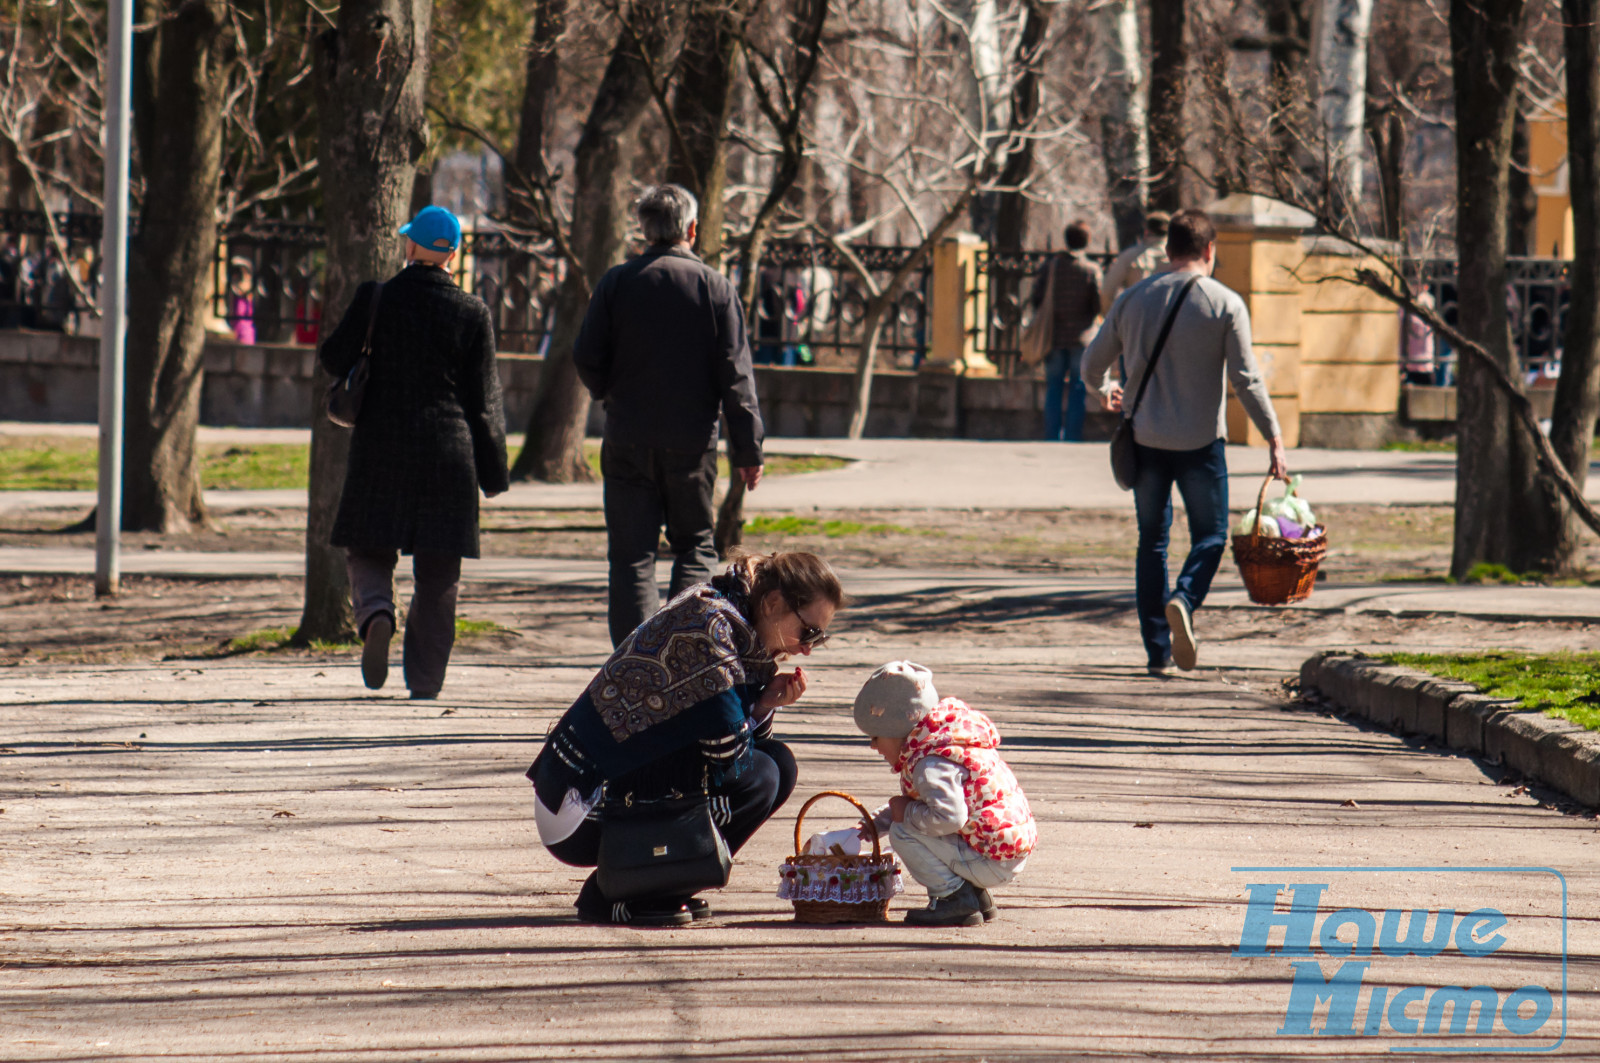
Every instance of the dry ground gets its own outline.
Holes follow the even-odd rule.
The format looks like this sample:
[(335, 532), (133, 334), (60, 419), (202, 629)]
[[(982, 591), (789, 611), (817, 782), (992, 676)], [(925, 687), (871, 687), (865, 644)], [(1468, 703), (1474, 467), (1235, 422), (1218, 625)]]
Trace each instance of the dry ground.
[[(996, 565), (1080, 575), (1127, 572), (1134, 553), (1136, 534), (1131, 507), (1117, 510), (879, 510), (813, 511), (785, 516), (762, 514), (751, 517), (744, 545), (752, 550), (803, 549), (817, 551), (843, 566), (898, 565), (913, 567)], [(1322, 569), (1333, 582), (1441, 578), (1449, 566), (1453, 514), (1448, 506), (1327, 505), (1318, 514), (1330, 530), (1331, 551)], [(604, 521), (598, 510), (503, 510), (484, 513), (484, 554), (601, 560), (605, 555)], [(239, 510), (220, 515), (215, 529), (180, 535), (126, 534), (124, 548), (223, 551), (302, 550), (304, 530), (303, 510)], [(41, 509), (0, 515), (0, 546), (93, 546), (93, 531), (65, 531), (84, 516), (79, 510)], [(1180, 510), (1174, 521), (1173, 542), (1186, 542), (1187, 526)], [(1600, 542), (1589, 547), (1587, 568), (1600, 572)]]

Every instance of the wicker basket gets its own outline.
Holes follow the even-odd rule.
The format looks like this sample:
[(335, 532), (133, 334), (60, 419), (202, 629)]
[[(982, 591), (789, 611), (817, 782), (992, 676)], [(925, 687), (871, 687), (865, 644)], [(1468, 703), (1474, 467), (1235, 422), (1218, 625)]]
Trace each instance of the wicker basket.
[(1232, 536), (1232, 548), (1234, 559), (1251, 600), (1261, 605), (1282, 605), (1302, 601), (1309, 597), (1314, 586), (1319, 563), (1326, 554), (1328, 543), (1326, 530), (1322, 524), (1314, 525), (1323, 532), (1313, 539), (1292, 540), (1262, 537), (1258, 533), (1266, 492), (1273, 479), (1270, 474), (1264, 481), (1258, 495), (1255, 523), (1250, 534)]
[[(780, 867), (778, 897), (792, 900), (796, 922), (813, 924), (885, 922), (891, 898), (902, 890), (900, 870), (893, 853), (883, 854), (879, 834), (870, 814), (852, 795), (837, 791), (823, 791), (811, 797), (801, 808), (795, 823), (795, 855)], [(803, 818), (816, 802), (826, 797), (840, 797), (856, 807), (872, 836), (872, 855), (807, 854), (803, 850)]]

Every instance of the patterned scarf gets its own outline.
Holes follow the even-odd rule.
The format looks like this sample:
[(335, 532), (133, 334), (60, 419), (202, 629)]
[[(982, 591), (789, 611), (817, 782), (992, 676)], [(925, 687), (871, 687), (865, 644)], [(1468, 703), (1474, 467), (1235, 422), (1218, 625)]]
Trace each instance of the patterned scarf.
[(749, 618), (750, 580), (737, 564), (722, 576), (685, 590), (625, 639), (592, 680), (588, 692), (603, 722), (618, 744), (738, 685), (770, 683), (778, 667), (762, 646)]

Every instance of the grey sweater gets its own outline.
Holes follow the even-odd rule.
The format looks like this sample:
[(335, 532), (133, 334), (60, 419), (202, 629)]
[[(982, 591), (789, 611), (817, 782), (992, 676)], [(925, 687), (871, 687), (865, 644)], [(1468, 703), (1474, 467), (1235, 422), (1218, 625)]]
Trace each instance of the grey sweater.
[[(1280, 435), (1277, 419), (1252, 349), (1248, 310), (1240, 296), (1212, 278), (1202, 278), (1192, 289), (1173, 326), (1151, 382), (1133, 415), (1134, 437), (1140, 445), (1169, 450), (1195, 450), (1226, 436), (1224, 374), (1257, 428), (1269, 439)], [(1082, 372), (1085, 382), (1107, 395), (1116, 382), (1112, 374), (1121, 359), (1126, 380), (1124, 402), (1132, 405), (1163, 321), (1192, 273), (1174, 270), (1149, 277), (1119, 295), (1085, 354)]]

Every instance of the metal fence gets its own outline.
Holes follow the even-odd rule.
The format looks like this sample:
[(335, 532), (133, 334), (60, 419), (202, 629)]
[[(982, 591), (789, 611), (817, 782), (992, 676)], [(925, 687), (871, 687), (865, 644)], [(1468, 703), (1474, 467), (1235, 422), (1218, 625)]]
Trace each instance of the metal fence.
[[(253, 219), (228, 228), (219, 243), (214, 269), (214, 315), (244, 341), (315, 343), (320, 335), (325, 239), (321, 225), (305, 221)], [(749, 324), (756, 360), (780, 365), (853, 366), (869, 297), (841, 256), (828, 245), (805, 242), (768, 243), (761, 258), (756, 312)], [(98, 287), (101, 223), (99, 215), (0, 210), (0, 326), (86, 331)], [(564, 271), (560, 261), (524, 252), (498, 231), (467, 232), (453, 267), (457, 282), (489, 304), (501, 349), (543, 354), (553, 327), (555, 296)], [(1053, 251), (977, 254), (963, 287), (977, 308), (968, 329), (970, 342), (1008, 377), (1019, 372), (1019, 338), (1035, 277)], [(1558, 370), (1569, 299), (1569, 262), (1557, 259), (1509, 258), (1507, 298), (1515, 347), (1530, 383), (1551, 379)], [(931, 262), (923, 262), (883, 324), (879, 366), (914, 369), (930, 345)], [(1427, 285), (1442, 316), (1453, 325), (1458, 318), (1454, 259), (1407, 259), (1407, 274)], [(877, 281), (885, 283), (915, 249), (869, 245), (853, 248)], [(1439, 383), (1453, 383), (1456, 354), (1442, 339), (1435, 348)], [(1105, 267), (1111, 255), (1090, 255)], [(59, 255), (52, 234), (66, 247)]]
[[(800, 242), (769, 242), (761, 256), (755, 319), (751, 324), (751, 346), (757, 363), (792, 365), (853, 366), (863, 337), (862, 328), (869, 296), (841, 255), (829, 246)], [(931, 263), (925, 261), (915, 272), (881, 327), (877, 364), (885, 368), (914, 368), (926, 354), (930, 340), (928, 311), (932, 277)], [(915, 248), (893, 246), (862, 246), (852, 248), (879, 285), (886, 285), (892, 275), (902, 267)]]
[[(1558, 375), (1570, 296), (1569, 260), (1540, 258), (1508, 258), (1506, 304), (1511, 321), (1513, 346), (1526, 376), (1527, 384), (1549, 383)], [(1409, 259), (1403, 266), (1409, 276), (1426, 285), (1442, 318), (1452, 326), (1458, 323), (1458, 301), (1455, 260), (1445, 258)], [(1436, 342), (1436, 384), (1454, 384), (1458, 356), (1449, 343), (1440, 337)]]

